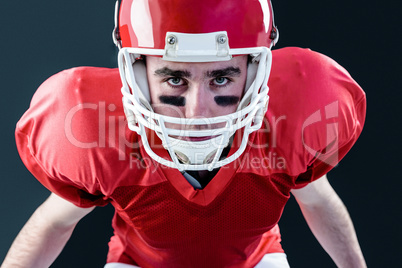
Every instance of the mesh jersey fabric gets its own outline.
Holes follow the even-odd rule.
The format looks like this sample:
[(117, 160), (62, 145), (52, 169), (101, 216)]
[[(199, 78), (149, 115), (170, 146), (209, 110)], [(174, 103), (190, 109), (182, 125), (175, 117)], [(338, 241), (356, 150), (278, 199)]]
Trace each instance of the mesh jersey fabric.
[[(273, 50), (273, 64), (269, 82), (270, 90), (270, 103), (262, 129), (250, 135), (248, 147), (238, 160), (222, 168), (203, 190), (195, 190), (176, 169), (164, 167), (151, 159), (144, 151), (138, 136), (127, 129), (121, 101), (121, 83), (117, 69), (82, 67), (66, 70), (53, 76), (43, 83), (33, 97), (30, 107), (17, 124), (16, 133), (17, 146), (23, 162), (35, 177), (51, 191), (80, 207), (101, 206), (112, 203), (116, 211), (113, 221), (114, 234), (109, 245), (108, 262), (119, 262), (138, 265), (142, 267), (254, 267), (266, 253), (282, 252), (279, 230), (277, 224), (290, 194), (290, 189), (300, 188), (325, 174), (339, 162), (354, 144), (362, 130), (366, 108), (365, 95), (359, 86), (343, 68), (330, 58), (307, 49), (293, 48)], [(156, 136), (151, 134), (151, 143), (162, 155), (166, 154)], [(233, 150), (238, 146), (241, 135), (237, 133), (234, 139)]]

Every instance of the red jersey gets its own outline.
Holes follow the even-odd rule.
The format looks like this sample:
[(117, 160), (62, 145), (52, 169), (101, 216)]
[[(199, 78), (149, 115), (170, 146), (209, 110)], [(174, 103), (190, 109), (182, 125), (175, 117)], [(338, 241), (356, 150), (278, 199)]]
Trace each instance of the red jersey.
[[(238, 160), (221, 168), (205, 189), (195, 190), (178, 170), (162, 166), (150, 158), (142, 148), (140, 138), (127, 128), (121, 102), (121, 80), (117, 69), (85, 67), (70, 69), (55, 75), (42, 84), (33, 97), (30, 107), (17, 124), (16, 135), (17, 145), (22, 159), (27, 167), (39, 181), (51, 191), (81, 207), (100, 206), (112, 203), (116, 211), (113, 221), (114, 234), (109, 245), (108, 262), (120, 262), (147, 267), (254, 267), (265, 253), (282, 252), (277, 224), (292, 189), (302, 187), (325, 174), (343, 157), (352, 146), (361, 132), (365, 115), (365, 96), (362, 90), (344, 69), (328, 57), (306, 49), (287, 48), (273, 51), (273, 62), (269, 85), (270, 104), (263, 126), (260, 130), (250, 135), (247, 149)], [(236, 135), (231, 149), (236, 149), (238, 140)], [(154, 146), (160, 143), (155, 135)], [(160, 149), (159, 154), (168, 153)]]

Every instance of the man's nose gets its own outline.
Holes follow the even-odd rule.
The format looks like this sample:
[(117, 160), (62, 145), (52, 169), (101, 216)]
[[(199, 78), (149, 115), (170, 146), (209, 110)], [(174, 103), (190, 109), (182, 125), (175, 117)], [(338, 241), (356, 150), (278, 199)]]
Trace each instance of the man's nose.
[(211, 106), (213, 99), (210, 93), (207, 88), (203, 85), (198, 84), (193, 86), (189, 92), (186, 102), (186, 118), (204, 118), (211, 117)]

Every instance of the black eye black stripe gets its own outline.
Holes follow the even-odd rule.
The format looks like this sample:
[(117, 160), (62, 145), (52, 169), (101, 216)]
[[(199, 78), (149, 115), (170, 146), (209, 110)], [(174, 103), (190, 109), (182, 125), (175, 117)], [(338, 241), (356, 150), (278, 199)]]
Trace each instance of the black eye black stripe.
[[(168, 96), (162, 95), (164, 96), (159, 96), (159, 98), (160, 102), (166, 104), (181, 107), (185, 106), (186, 102), (185, 98), (181, 96)], [(218, 96), (214, 97), (214, 99), (217, 104), (224, 107), (238, 104), (240, 98), (236, 96)]]
[(214, 98), (215, 102), (220, 106), (229, 106), (237, 104), (239, 102), (240, 98), (236, 96), (217, 96), (215, 97)]
[(160, 103), (161, 102), (165, 104), (177, 106), (181, 107), (186, 105), (186, 99), (184, 97), (180, 96), (168, 96), (162, 95), (164, 96), (159, 96)]

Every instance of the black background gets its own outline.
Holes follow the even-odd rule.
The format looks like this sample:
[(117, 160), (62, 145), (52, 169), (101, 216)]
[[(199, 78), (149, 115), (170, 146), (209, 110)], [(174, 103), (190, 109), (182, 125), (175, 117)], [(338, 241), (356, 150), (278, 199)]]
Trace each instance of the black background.
[[(273, 0), (275, 19), (280, 31), (280, 39), (276, 48), (291, 46), (307, 47), (330, 56), (346, 68), (367, 93), (368, 103), (367, 119), (363, 133), (353, 149), (329, 175), (331, 183), (346, 205), (352, 217), (362, 249), (369, 267), (397, 267), (400, 262), (401, 219), (402, 209), (400, 198), (401, 192), (401, 104), (400, 69), (401, 57), (401, 20), (402, 10), (398, 1), (367, 1), (359, 0), (317, 1), (285, 1)], [(41, 204), (50, 193), (29, 174), (17, 154), (14, 138), (15, 124), (26, 109), (35, 90), (50, 75), (67, 68), (84, 65), (93, 66), (117, 67), (116, 50), (111, 40), (111, 31), (113, 27), (114, 0), (28, 1), (0, 1), (1, 53), (1, 140), (0, 251), (0, 263), (5, 256), (15, 236), (37, 206)], [(109, 224), (114, 210), (109, 206), (105, 208), (98, 208), (80, 222), (67, 246), (52, 267), (103, 267), (106, 257), (108, 240), (112, 232)], [(335, 267), (328, 255), (321, 249), (305, 223), (293, 198), (288, 204), (280, 223), (283, 239), (283, 245), (292, 267)]]

